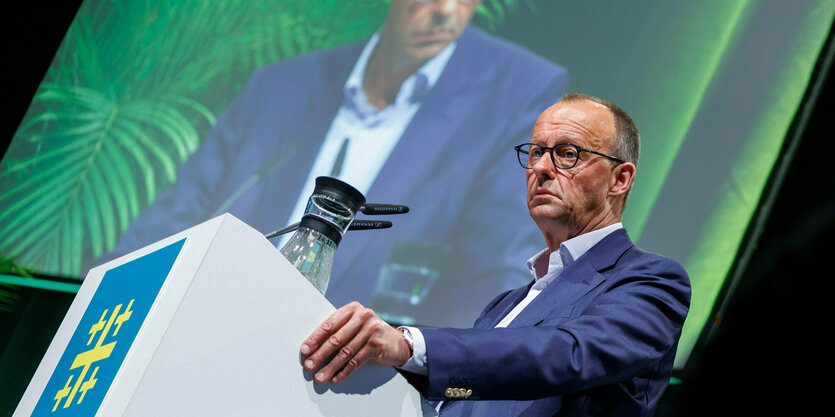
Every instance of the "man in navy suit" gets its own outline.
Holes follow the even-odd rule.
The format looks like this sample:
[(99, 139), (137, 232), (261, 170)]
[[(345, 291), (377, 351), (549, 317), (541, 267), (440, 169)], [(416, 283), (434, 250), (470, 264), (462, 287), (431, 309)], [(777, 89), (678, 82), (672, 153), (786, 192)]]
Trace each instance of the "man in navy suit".
[(304, 55), (259, 69), (211, 131), (200, 148), (181, 169), (178, 180), (131, 224), (113, 254), (124, 254), (227, 211), (265, 234), (299, 220), (316, 175), (335, 176), (361, 190), (369, 202), (406, 204), (412, 209), (407, 215), (395, 217), (393, 230), (349, 232), (339, 245), (326, 297), (337, 306), (355, 300), (370, 304), (380, 275), (390, 258), (397, 255), (404, 264), (421, 267), (444, 258), (418, 287), (429, 292), (421, 298), (406, 298), (402, 304), (410, 320), (429, 325), (469, 325), (480, 310), (497, 292), (517, 287), (527, 280), (514, 267), (542, 242), (534, 225), (515, 219), (525, 200), (515, 185), (508, 147), (529, 134), (537, 115), (565, 91), (566, 71), (520, 48), (467, 26), (479, 0), (393, 0), (383, 28), (368, 41)]
[(527, 168), (527, 206), (548, 246), (527, 262), (534, 279), (530, 284), (500, 295), (488, 304), (471, 329), (393, 328), (357, 302), (341, 307), (303, 342), (304, 369), (314, 372), (314, 381), (340, 383), (369, 360), (402, 368), (428, 400), (436, 400), (442, 416), (651, 416), (670, 378), (677, 345), (689, 306), (690, 290), (688, 275), (676, 261), (636, 248), (619, 222), (635, 176), (639, 150), (639, 135), (631, 119), (618, 106), (587, 95), (567, 95), (538, 118), (529, 143), (516, 146), (520, 166)]

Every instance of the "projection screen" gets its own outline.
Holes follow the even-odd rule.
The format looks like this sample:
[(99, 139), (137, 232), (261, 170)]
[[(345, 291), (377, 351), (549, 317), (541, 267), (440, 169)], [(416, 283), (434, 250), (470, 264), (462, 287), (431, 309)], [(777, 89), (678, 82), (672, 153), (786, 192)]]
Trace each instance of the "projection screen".
[[(391, 94), (407, 119), (381, 154), (375, 154), (379, 141), (344, 134), (346, 182), (356, 181), (369, 202), (409, 205), (410, 213), (389, 218), (395, 225), (389, 230), (349, 231), (339, 246), (327, 297), (336, 305), (355, 299), (371, 306), (392, 323), (468, 327), (492, 296), (531, 280), (524, 262), (546, 245), (525, 209), (525, 179), (512, 147), (529, 139), (532, 118), (565, 92), (583, 92), (617, 103), (633, 117), (641, 133), (642, 150), (637, 179), (622, 220), (632, 239), (641, 247), (679, 260), (689, 272), (694, 292), (675, 367), (682, 369), (702, 331), (738, 251), (835, 17), (835, 2), (828, 0), (768, 1), (737, 0), (593, 2), (577, 0), (484, 0), (453, 49), (441, 51), (424, 78)], [(327, 136), (336, 134), (335, 114), (351, 97), (350, 74), (366, 75), (358, 64), (370, 38), (383, 31), (390, 5), (400, 1), (194, 0), (84, 1), (0, 164), (0, 253), (38, 273), (82, 277), (90, 267), (228, 211), (265, 233), (298, 221), (298, 207), (311, 192), (305, 185), (317, 156), (326, 152)], [(365, 83), (375, 82), (370, 68)]]

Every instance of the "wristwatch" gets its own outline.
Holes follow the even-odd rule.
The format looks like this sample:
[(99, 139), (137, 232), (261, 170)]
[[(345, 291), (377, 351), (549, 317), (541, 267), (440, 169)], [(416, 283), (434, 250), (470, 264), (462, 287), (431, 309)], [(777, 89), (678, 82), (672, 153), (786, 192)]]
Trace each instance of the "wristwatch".
[(410, 354), (410, 358), (414, 353), (414, 340), (412, 335), (408, 328), (402, 326), (397, 328), (400, 331), (403, 338), (407, 343), (409, 346)]

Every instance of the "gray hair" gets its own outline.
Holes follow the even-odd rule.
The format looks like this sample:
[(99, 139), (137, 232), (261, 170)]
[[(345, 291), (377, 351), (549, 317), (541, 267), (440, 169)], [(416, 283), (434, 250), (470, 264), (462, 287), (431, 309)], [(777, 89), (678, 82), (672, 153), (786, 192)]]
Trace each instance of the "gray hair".
[[(612, 155), (624, 161), (633, 163), (637, 167), (640, 154), (640, 135), (636, 126), (632, 119), (625, 111), (615, 104), (590, 95), (578, 93), (568, 93), (563, 96), (562, 101), (569, 103), (583, 101), (590, 101), (601, 105), (607, 108), (613, 114), (615, 129), (615, 134), (612, 140), (611, 151)], [(623, 196), (623, 205), (620, 209), (621, 213), (625, 207), (631, 188)]]
[(640, 136), (637, 128), (630, 116), (618, 106), (612, 103), (590, 95), (578, 93), (568, 93), (563, 96), (562, 101), (567, 102), (590, 101), (601, 105), (607, 108), (612, 114), (614, 118), (615, 131), (615, 135), (612, 141), (612, 147), (611, 151), (614, 156), (624, 161), (632, 163), (637, 166), (640, 154)]

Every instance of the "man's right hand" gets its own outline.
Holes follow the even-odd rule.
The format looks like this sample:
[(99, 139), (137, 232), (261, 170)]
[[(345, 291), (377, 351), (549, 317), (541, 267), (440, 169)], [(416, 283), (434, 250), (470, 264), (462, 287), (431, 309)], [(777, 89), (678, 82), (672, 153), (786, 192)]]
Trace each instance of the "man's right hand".
[(394, 328), (381, 319), (370, 309), (357, 302), (352, 302), (340, 308), (321, 324), (317, 328), (303, 343), (300, 350), (304, 358), (303, 367), (310, 372), (319, 369), (314, 376), (314, 380), (320, 383), (329, 382), (336, 384), (342, 382), (363, 365), (370, 360), (383, 365), (396, 366), (403, 366), (411, 356), (410, 345), (404, 340), (400, 331)]

